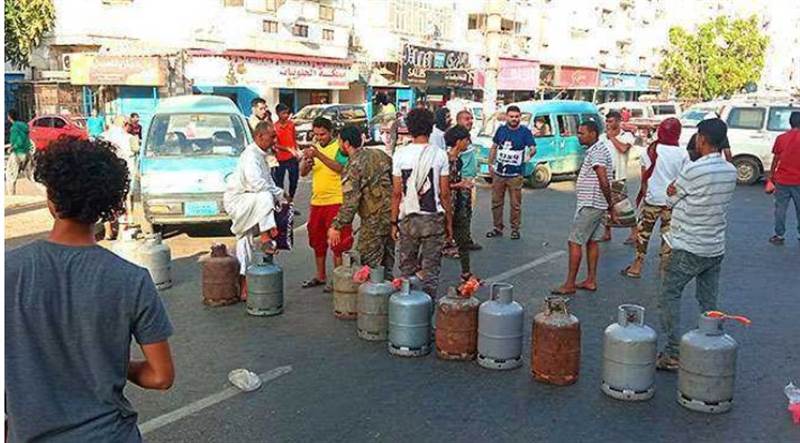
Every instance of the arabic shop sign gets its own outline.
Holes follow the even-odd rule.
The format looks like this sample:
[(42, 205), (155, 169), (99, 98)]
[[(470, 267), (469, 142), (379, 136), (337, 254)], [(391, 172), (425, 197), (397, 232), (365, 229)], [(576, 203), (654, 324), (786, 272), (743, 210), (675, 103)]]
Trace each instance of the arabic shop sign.
[(276, 60), (262, 60), (246, 61), (213, 56), (211, 57), (193, 57), (186, 67), (186, 75), (193, 80), (195, 85), (245, 85), (275, 88), (314, 89), (349, 89), (349, 68), (341, 65), (311, 61), (307, 62)]
[(77, 54), (70, 55), (70, 80), (73, 85), (119, 85), (142, 86), (164, 86), (167, 81), (167, 64), (166, 60), (156, 57), (103, 56), (91, 54)]
[(401, 64), (401, 78), (403, 83), (420, 86), (435, 87), (447, 86), (452, 87), (470, 87), (473, 82), (473, 74), (470, 67), (468, 53), (464, 52), (422, 47), (406, 44), (403, 49)]
[(648, 75), (641, 75), (625, 73), (600, 72), (600, 89), (609, 90), (634, 91), (646, 91), (650, 89), (649, 84), (651, 77)]

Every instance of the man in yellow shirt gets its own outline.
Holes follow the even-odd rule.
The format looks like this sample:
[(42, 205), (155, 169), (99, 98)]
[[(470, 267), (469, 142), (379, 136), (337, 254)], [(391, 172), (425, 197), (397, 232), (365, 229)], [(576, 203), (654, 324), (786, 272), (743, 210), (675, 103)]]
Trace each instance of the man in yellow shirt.
[[(341, 176), (347, 157), (341, 154), (338, 140), (333, 137), (333, 129), (331, 121), (323, 117), (317, 117), (311, 125), (316, 143), (304, 151), (300, 167), (300, 175), (304, 177), (311, 173), (312, 181), (312, 194), (307, 228), (310, 247), (315, 251), (316, 275), (301, 286), (307, 288), (324, 285), (326, 281), (327, 232), (336, 216), (343, 201), (343, 194)], [(342, 262), (342, 253), (350, 249), (353, 243), (351, 226), (344, 226), (341, 231), (341, 242), (335, 247), (331, 248), (334, 259), (334, 266), (340, 266)], [(327, 293), (331, 289), (326, 286)]]

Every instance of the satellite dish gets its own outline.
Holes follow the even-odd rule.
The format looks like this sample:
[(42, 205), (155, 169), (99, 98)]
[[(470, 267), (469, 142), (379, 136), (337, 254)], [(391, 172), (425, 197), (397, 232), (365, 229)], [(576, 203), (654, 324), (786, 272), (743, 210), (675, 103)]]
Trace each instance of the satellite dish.
[(282, 24), (286, 26), (290, 26), (294, 25), (296, 21), (300, 18), (302, 11), (302, 7), (300, 3), (296, 1), (289, 0), (280, 7), (277, 12), (277, 18)]

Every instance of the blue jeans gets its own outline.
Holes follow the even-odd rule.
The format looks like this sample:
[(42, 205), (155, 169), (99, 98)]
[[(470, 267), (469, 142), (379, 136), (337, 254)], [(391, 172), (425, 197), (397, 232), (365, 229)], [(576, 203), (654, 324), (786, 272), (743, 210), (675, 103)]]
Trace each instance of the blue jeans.
[(664, 352), (669, 355), (677, 357), (679, 352), (679, 340), (678, 329), (680, 328), (681, 300), (683, 289), (692, 279), (696, 279), (696, 289), (695, 296), (703, 312), (716, 309), (719, 287), (720, 266), (723, 259), (723, 255), (715, 257), (702, 257), (683, 250), (674, 250), (667, 266), (659, 301), (660, 317), (662, 331), (667, 337), (667, 344)]
[(798, 236), (800, 239), (800, 185), (782, 185), (775, 183), (775, 234), (778, 236), (783, 237), (786, 231), (786, 215), (789, 205), (790, 200), (794, 202), (796, 217)]
[(285, 185), (285, 178), (287, 171), (289, 176), (289, 187), (288, 194), (290, 198), (293, 198), (297, 190), (299, 175), (299, 161), (295, 158), (291, 158), (291, 159), (279, 162), (279, 165), (273, 169), (273, 177), (276, 185), (282, 189), (286, 190)]

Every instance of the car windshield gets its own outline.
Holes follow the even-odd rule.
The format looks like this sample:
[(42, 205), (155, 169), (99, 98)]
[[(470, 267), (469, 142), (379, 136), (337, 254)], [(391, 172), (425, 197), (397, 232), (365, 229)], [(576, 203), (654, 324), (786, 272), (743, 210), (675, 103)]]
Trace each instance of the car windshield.
[(240, 118), (233, 114), (186, 113), (181, 114), (157, 115), (152, 119), (144, 150), (146, 157), (188, 156), (192, 157), (212, 155), (237, 156), (244, 150), (247, 140), (245, 129)]
[(312, 120), (322, 115), (322, 114), (326, 108), (319, 106), (307, 106), (303, 108), (294, 116), (295, 119), (306, 120)]
[[(505, 112), (501, 111), (497, 112), (486, 120), (480, 132), (480, 135), (489, 136), (493, 136), (495, 132), (498, 127), (505, 124)], [(525, 126), (529, 126), (531, 119), (532, 115), (525, 112), (521, 114), (521, 124)]]
[(713, 109), (690, 109), (682, 114), (681, 119), (689, 120), (702, 121), (709, 112), (713, 112)]

